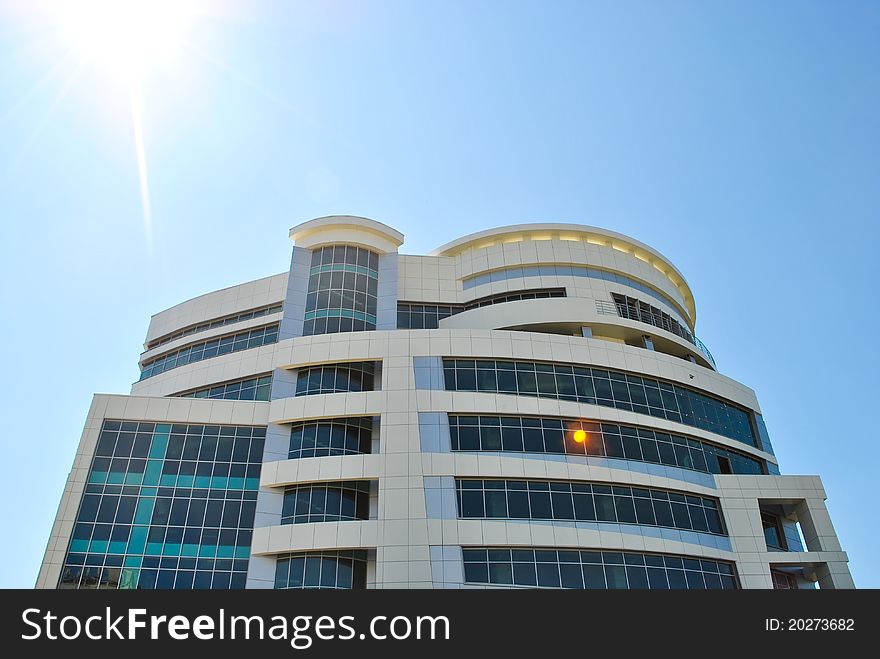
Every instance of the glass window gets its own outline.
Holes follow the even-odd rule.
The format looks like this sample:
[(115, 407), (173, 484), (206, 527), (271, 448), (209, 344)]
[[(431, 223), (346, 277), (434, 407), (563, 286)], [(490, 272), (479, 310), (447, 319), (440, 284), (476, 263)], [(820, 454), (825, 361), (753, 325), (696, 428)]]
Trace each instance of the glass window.
[(491, 517), (506, 518), (508, 515), (506, 493), (502, 490), (488, 489), (484, 491), (485, 501), (485, 517)]
[(344, 392), (370, 391), (374, 390), (374, 384), (375, 362), (344, 362), (301, 369), (298, 369), (295, 396), (322, 394)]
[[(100, 432), (110, 455), (94, 457), (62, 573), (61, 587), (80, 588), (244, 588), (246, 577), (266, 427), (124, 422), (106, 420)], [(236, 474), (227, 460), (236, 456), (229, 441), (233, 438), (243, 446)], [(82, 564), (90, 565), (89, 572), (73, 569)], [(130, 459), (129, 455), (147, 456)]]
[(313, 250), (306, 302), (303, 335), (374, 330), (376, 325), (378, 269), (378, 255), (363, 248), (354, 246), (327, 246)]
[[(599, 589), (659, 589), (680, 588), (704, 589), (708, 586), (733, 590), (738, 587), (732, 564), (720, 561), (704, 560), (693, 560), (689, 557), (631, 552), (609, 552), (503, 549), (468, 548), (462, 550), (465, 583), (498, 584), (548, 588)], [(680, 569), (686, 559), (690, 569)], [(779, 576), (780, 583), (786, 583), (784, 576)]]
[(261, 346), (277, 342), (279, 324), (275, 324), (259, 327), (223, 337), (185, 347), (152, 359), (144, 363), (141, 370), (140, 381), (176, 367), (213, 357), (218, 355)]
[(237, 380), (182, 392), (172, 395), (177, 397), (240, 400), (249, 400), (268, 401), (272, 377), (270, 373), (260, 376)]
[[(460, 518), (548, 519), (553, 520), (594, 521), (661, 526), (705, 533), (724, 534), (716, 500), (658, 489), (620, 487), (596, 483), (557, 481), (486, 479), (456, 479)], [(711, 516), (713, 523), (707, 521)]]
[(209, 321), (189, 326), (158, 338), (148, 343), (147, 348), (149, 350), (177, 339), (211, 329), (281, 312), (283, 307), (282, 301), (265, 306), (226, 316)]
[(773, 551), (786, 551), (787, 549), (785, 542), (785, 538), (783, 533), (780, 520), (778, 516), (769, 512), (761, 511), (761, 518), (765, 540), (768, 550)]
[(552, 515), (553, 519), (566, 520), (571, 520), (575, 519), (573, 500), (570, 486), (561, 491), (555, 491), (551, 492)]
[[(598, 404), (668, 419), (722, 435), (759, 448), (753, 432), (749, 412), (732, 404), (681, 386), (624, 373), (599, 369), (589, 369), (561, 363), (521, 362), (480, 360), (477, 369), (474, 360), (445, 358), (443, 362), (447, 390), (486, 391), (552, 398)], [(662, 462), (689, 468), (702, 468), (705, 456), (692, 455), (685, 440), (675, 456), (664, 456), (664, 448), (659, 448)], [(643, 447), (636, 434), (630, 434), (625, 441), (613, 442), (614, 457), (629, 457), (646, 460)], [(648, 455), (655, 458), (656, 453), (651, 446)]]
[(508, 562), (489, 562), (489, 579), (490, 583), (502, 585), (508, 585), (513, 583), (512, 570), (512, 565)]
[(798, 589), (798, 585), (796, 577), (792, 574), (781, 570), (771, 570), (771, 574), (773, 581), (773, 588), (779, 590)]
[[(734, 473), (757, 474), (764, 473), (762, 464), (759, 460), (704, 442), (642, 428), (612, 424), (601, 424), (579, 419), (539, 418), (514, 416), (480, 417), (473, 415), (448, 415), (453, 451), (489, 451), (586, 454), (657, 463), (710, 473), (723, 473), (718, 466), (720, 462), (706, 457), (724, 454)], [(585, 433), (582, 441), (576, 441), (575, 435), (579, 430)]]
[(374, 419), (370, 417), (344, 417), (339, 418), (297, 422), (291, 425), (291, 431), (288, 458), (291, 459), (337, 455), (367, 454), (371, 452), (372, 437), (374, 432)]
[(307, 485), (290, 486), (285, 490), (282, 511), (281, 524), (293, 524), (351, 520), (367, 519), (369, 488), (368, 481), (347, 481), (345, 482), (315, 483)]

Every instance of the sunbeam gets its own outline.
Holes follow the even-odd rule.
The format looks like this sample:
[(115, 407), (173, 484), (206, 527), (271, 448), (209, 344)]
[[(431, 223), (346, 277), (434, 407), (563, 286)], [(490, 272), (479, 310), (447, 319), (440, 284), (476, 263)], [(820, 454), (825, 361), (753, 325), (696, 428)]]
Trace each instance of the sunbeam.
[(151, 200), (149, 190), (148, 174), (143, 129), (140, 88), (138, 84), (133, 82), (130, 86), (129, 91), (133, 134), (135, 146), (143, 220), (145, 237), (148, 249), (152, 250), (153, 236)]
[(76, 2), (58, 0), (47, 3), (58, 24), (62, 36), (82, 61), (104, 70), (112, 80), (128, 92), (144, 233), (148, 249), (152, 250), (153, 238), (153, 222), (144, 132), (144, 100), (142, 94), (144, 82), (162, 66), (173, 64), (187, 31), (200, 8), (200, 0), (83, 0)]

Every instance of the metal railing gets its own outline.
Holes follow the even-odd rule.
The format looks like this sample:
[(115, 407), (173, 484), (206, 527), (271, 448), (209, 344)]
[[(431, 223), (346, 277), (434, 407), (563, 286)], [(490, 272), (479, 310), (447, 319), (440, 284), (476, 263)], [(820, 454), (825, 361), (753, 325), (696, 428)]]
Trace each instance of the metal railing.
[[(600, 300), (596, 300), (596, 305), (597, 313), (604, 315), (613, 315), (649, 325), (670, 331), (670, 329), (662, 325), (640, 316), (634, 317), (632, 314), (625, 312), (630, 308), (625, 305), (620, 305), (616, 303)], [(680, 332), (669, 332), (679, 336), (695, 346), (712, 365), (717, 370), (716, 364), (714, 358), (709, 350), (703, 342), (697, 337), (687, 332), (684, 331)]]
[(616, 303), (600, 300), (595, 300), (596, 304), (597, 312), (603, 315), (620, 315), (618, 311)]
[(706, 345), (697, 337), (693, 335), (694, 343), (696, 346), (704, 355), (717, 371), (716, 363), (714, 358)]

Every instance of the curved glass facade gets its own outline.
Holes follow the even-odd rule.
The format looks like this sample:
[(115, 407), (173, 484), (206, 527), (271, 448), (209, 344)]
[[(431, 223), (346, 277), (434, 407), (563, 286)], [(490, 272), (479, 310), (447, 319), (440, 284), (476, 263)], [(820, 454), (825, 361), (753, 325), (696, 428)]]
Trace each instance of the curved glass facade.
[(476, 391), (552, 398), (601, 405), (649, 415), (692, 426), (737, 440), (759, 448), (747, 412), (732, 404), (675, 384), (621, 372), (560, 363), (496, 360), (481, 360), (444, 358), (443, 363), (446, 391)]
[(728, 562), (700, 559), (677, 555), (624, 552), (499, 548), (462, 548), (465, 583), (550, 588), (597, 589), (737, 589), (738, 585), (733, 566)]
[(144, 363), (139, 380), (142, 380), (183, 365), (230, 353), (270, 344), (277, 342), (279, 325), (275, 323), (264, 327), (260, 327), (190, 345), (170, 352)]
[(272, 378), (271, 373), (255, 377), (237, 380), (174, 394), (175, 397), (259, 401), (269, 401)]
[(722, 535), (724, 531), (717, 501), (709, 498), (663, 490), (580, 482), (552, 481), (457, 479), (456, 485), (460, 518), (489, 518), (602, 522), (663, 527)]
[(369, 481), (341, 481), (328, 483), (319, 483), (291, 486), (285, 490), (282, 509), (281, 524), (293, 524), (368, 519), (369, 511)]
[(298, 370), (295, 396), (311, 395), (333, 393), (370, 391), (374, 390), (374, 382), (375, 366), (374, 362), (344, 362), (324, 365)]
[(274, 589), (366, 589), (366, 572), (367, 554), (364, 550), (345, 551), (303, 552), (281, 556), (277, 559), (274, 585)]
[[(543, 417), (455, 415), (448, 415), (452, 451), (473, 451), (542, 453), (597, 456), (660, 464), (714, 474), (764, 474), (763, 462), (732, 450), (679, 435), (638, 427), (577, 419)], [(575, 435), (580, 430), (585, 431), (579, 442)]]
[(344, 417), (342, 418), (299, 422), (292, 424), (288, 459), (344, 455), (367, 454), (371, 452), (371, 444), (373, 433), (373, 417)]
[(313, 251), (306, 299), (303, 335), (372, 330), (376, 328), (378, 278), (378, 254), (363, 248), (349, 245), (338, 245), (319, 248)]

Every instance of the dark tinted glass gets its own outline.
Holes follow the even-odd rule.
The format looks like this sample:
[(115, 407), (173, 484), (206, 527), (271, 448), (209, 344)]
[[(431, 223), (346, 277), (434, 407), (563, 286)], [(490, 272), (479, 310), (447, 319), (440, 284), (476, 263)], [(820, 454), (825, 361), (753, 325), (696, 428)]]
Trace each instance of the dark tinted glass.
[[(448, 358), (443, 360), (446, 385), (447, 390), (476, 391), (491, 391), (560, 399), (608, 406), (667, 419), (719, 434), (760, 448), (754, 434), (749, 412), (733, 404), (678, 385), (615, 371), (577, 367), (568, 364), (487, 360), (479, 362)], [(622, 442), (615, 442), (615, 456), (622, 457), (626, 456), (626, 448)], [(682, 456), (676, 460), (690, 462), (691, 458)], [(629, 446), (636, 454), (636, 445), (633, 441)], [(514, 386), (513, 371), (516, 375)]]
[[(732, 564), (719, 561), (690, 559), (686, 557), (632, 552), (580, 552), (561, 550), (518, 550), (469, 548), (463, 551), (465, 583), (490, 584), (503, 584), (547, 588), (600, 589), (667, 589), (672, 588), (695, 589), (713, 588), (734, 589), (738, 587)], [(685, 560), (689, 569), (680, 569)]]
[(467, 479), (456, 479), (460, 518), (550, 519), (555, 520), (592, 521), (659, 526), (706, 533), (723, 534), (723, 525), (716, 500), (704, 497), (686, 496), (667, 490), (610, 486), (596, 483)]

